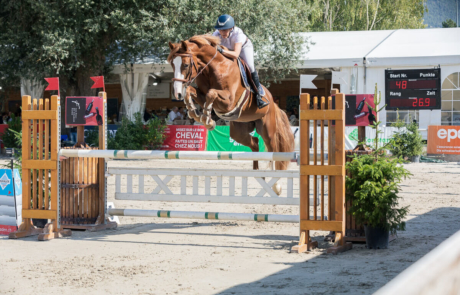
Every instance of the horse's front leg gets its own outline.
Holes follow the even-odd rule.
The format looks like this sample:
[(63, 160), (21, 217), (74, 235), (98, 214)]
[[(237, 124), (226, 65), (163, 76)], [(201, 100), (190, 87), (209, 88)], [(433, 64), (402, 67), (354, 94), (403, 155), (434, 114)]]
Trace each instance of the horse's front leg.
[(213, 105), (216, 101), (216, 100), (220, 102), (219, 106), (224, 108), (228, 108), (231, 96), (230, 92), (227, 90), (222, 90), (210, 89), (206, 95), (206, 100), (203, 106), (203, 113), (201, 116), (200, 120), (205, 126), (209, 130), (213, 130), (216, 125), (215, 121), (213, 120), (211, 116)]
[(200, 117), (201, 119), (202, 113), (197, 109), (196, 108), (194, 102), (193, 104), (193, 99), (198, 100), (199, 100), (199, 96), (203, 96), (202, 98), (204, 101), (204, 95), (200, 95), (200, 93), (198, 93), (197, 89), (191, 86), (188, 86), (186, 90), (186, 94), (184, 100), (186, 107), (188, 111), (188, 117), (195, 120), (196, 121), (200, 122)]

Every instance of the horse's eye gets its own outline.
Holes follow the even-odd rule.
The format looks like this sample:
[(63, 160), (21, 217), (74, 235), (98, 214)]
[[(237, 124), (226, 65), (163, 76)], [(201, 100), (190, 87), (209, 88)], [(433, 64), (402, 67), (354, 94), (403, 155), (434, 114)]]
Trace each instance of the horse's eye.
[(185, 63), (184, 68), (188, 68), (188, 66), (190, 65), (186, 64)]

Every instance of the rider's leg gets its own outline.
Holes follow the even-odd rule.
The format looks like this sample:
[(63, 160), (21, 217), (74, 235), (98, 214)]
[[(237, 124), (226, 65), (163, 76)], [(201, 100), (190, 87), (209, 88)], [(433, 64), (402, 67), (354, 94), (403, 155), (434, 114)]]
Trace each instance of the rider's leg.
[(242, 49), (240, 55), (240, 56), (247, 64), (250, 69), (252, 78), (257, 88), (257, 96), (256, 94), (257, 101), (257, 105), (259, 108), (263, 108), (269, 104), (270, 103), (266, 101), (261, 98), (265, 95), (265, 92), (263, 88), (260, 83), (257, 71), (256, 70), (254, 64), (254, 51), (252, 43), (249, 39), (246, 44)]

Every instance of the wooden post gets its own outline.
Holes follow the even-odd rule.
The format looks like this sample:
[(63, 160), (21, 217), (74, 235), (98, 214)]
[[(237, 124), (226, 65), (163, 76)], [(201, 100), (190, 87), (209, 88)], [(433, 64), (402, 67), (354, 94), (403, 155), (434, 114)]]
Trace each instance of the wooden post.
[[(106, 180), (105, 176), (106, 170), (106, 162), (105, 158), (99, 158), (98, 160), (99, 172), (98, 170), (99, 176), (99, 215), (95, 225), (105, 224), (106, 192)], [(99, 97), (103, 97), (103, 109), (101, 111), (103, 118), (103, 124), (99, 128), (99, 150), (106, 150), (107, 148), (106, 138), (107, 130), (107, 120), (106, 111), (107, 97), (105, 92), (99, 92)]]
[[(335, 165), (335, 154), (332, 150), (333, 147), (335, 147), (336, 138), (335, 133), (335, 128), (332, 124), (328, 126), (329, 139), (330, 139), (329, 143), (328, 156), (330, 160), (329, 165)], [(330, 198), (332, 199), (332, 196), (335, 196), (334, 176), (329, 176), (328, 180), (328, 184), (330, 187), (328, 192), (331, 197)], [(329, 205), (328, 218), (330, 218), (330, 220), (335, 220), (335, 202), (331, 202)], [(335, 88), (331, 90), (331, 96), (335, 95), (339, 93), (337, 89), (335, 89)], [(327, 108), (332, 109), (332, 105)]]
[[(345, 95), (340, 93), (335, 96), (336, 101), (334, 110), (330, 102), (327, 110), (321, 104), (321, 109), (318, 109), (316, 97), (313, 108), (310, 107), (310, 98), (309, 94), (302, 94), (300, 104), (300, 199), (300, 235), (299, 244), (291, 248), (293, 252), (303, 252), (318, 246), (317, 241), (312, 241), (309, 234), (309, 230), (322, 230), (335, 232), (336, 245), (327, 250), (328, 253), (336, 253), (351, 249), (352, 244), (344, 242), (345, 224), (345, 141), (344, 137), (345, 131)], [(329, 139), (335, 139), (334, 144), (330, 143), (328, 154), (330, 155), (334, 154), (335, 164), (324, 165), (323, 158), (319, 166), (317, 160), (317, 140), (315, 131), (314, 148), (314, 164), (310, 163), (309, 129), (310, 125), (310, 120), (313, 120), (315, 129), (319, 119), (322, 125), (324, 120), (328, 120), (329, 128), (335, 130), (334, 136)], [(323, 218), (317, 219), (316, 185), (314, 189), (313, 216), (310, 215), (310, 191), (309, 184), (310, 176), (315, 177), (315, 185), (319, 176), (321, 176), (321, 185), (324, 185), (324, 176), (329, 176), (330, 187), (335, 187), (334, 194), (329, 197), (330, 202), (328, 207), (335, 203), (334, 210), (329, 209), (328, 212), (332, 212), (329, 216), (335, 216), (334, 220), (323, 220)], [(321, 127), (321, 138), (324, 138), (323, 129)], [(333, 128), (331, 121), (336, 121)], [(324, 150), (324, 145), (321, 145), (321, 149)]]
[[(22, 161), (23, 177), (23, 199), (22, 216), (24, 220), (17, 231), (10, 234), (8, 237), (14, 239), (34, 235), (38, 235), (38, 240), (48, 240), (64, 236), (71, 236), (71, 231), (61, 229), (59, 222), (58, 193), (58, 154), (60, 141), (58, 137), (58, 119), (60, 115), (59, 110), (60, 106), (59, 97), (55, 95), (51, 97), (50, 109), (47, 109), (49, 104), (45, 102), (45, 108), (43, 111), (43, 101), (41, 98), (38, 103), (40, 109), (31, 109), (32, 104), (30, 96), (23, 96), (22, 101), (22, 126), (23, 136), (22, 153), (23, 157)], [(48, 206), (48, 193), (43, 194), (37, 190), (37, 181), (42, 183), (41, 175), (45, 174), (46, 180), (49, 170), (51, 174), (51, 182), (45, 181), (45, 184), (50, 184), (50, 187), (44, 186), (45, 191), (51, 190), (50, 203)], [(40, 229), (33, 226), (32, 219), (49, 219), (52, 221), (46, 224), (44, 228)], [(51, 134), (48, 133), (48, 129), (43, 130), (43, 123), (49, 121), (51, 125)], [(51, 143), (50, 150), (43, 150), (43, 140), (46, 148), (49, 140)], [(33, 156), (31, 160), (31, 143), (32, 145)], [(37, 151), (37, 137), (39, 141), (39, 148)], [(32, 105), (37, 106), (36, 99)], [(52, 156), (48, 159), (48, 151)], [(32, 195), (34, 198), (31, 204)], [(45, 123), (45, 127), (50, 126)], [(31, 129), (33, 133), (31, 138)], [(37, 170), (39, 171), (37, 179)], [(40, 189), (41, 183), (38, 187)]]

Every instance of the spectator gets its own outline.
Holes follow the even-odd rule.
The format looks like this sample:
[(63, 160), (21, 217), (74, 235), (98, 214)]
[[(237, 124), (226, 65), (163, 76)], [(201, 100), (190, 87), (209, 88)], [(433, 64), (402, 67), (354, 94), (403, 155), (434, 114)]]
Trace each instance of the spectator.
[(152, 118), (151, 111), (151, 109), (147, 108), (144, 112), (144, 121), (146, 122), (150, 119)]
[(183, 109), (185, 108), (181, 107), (176, 114), (177, 115), (177, 119), (179, 120), (183, 120), (184, 119), (184, 115), (183, 115), (184, 113)]
[(16, 119), (17, 118), (20, 118), (22, 114), (22, 109), (19, 107), (18, 107), (14, 114), (15, 114)]
[(8, 113), (8, 112), (3, 112), (2, 115), (3, 124), (7, 124), (10, 120), (11, 122), (11, 118)]
[(298, 118), (299, 120), (299, 116), (297, 108), (294, 108), (293, 110), (293, 114), (297, 120)]
[(166, 122), (168, 125), (172, 125), (174, 120), (176, 120), (177, 117), (178, 107), (174, 106), (170, 112), (169, 112)]

